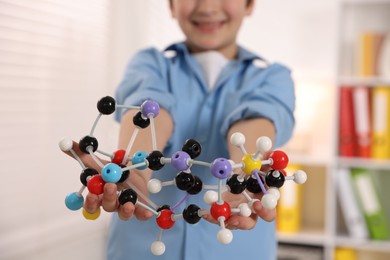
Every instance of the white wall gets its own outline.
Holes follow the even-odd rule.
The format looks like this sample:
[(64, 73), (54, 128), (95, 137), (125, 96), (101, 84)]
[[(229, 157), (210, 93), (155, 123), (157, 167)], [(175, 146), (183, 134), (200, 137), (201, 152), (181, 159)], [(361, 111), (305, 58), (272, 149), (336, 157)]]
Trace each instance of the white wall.
[(337, 58), (337, 10), (338, 0), (320, 1), (296, 0), (259, 0), (254, 13), (248, 20), (240, 36), (240, 42), (251, 49), (259, 53), (269, 60), (281, 62), (287, 65), (291, 68), (296, 84), (296, 125), (294, 137), (286, 148), (293, 155), (297, 152), (307, 153), (316, 158), (323, 158), (331, 153), (330, 143), (332, 142), (330, 133), (333, 129), (332, 119), (334, 104), (334, 87)]

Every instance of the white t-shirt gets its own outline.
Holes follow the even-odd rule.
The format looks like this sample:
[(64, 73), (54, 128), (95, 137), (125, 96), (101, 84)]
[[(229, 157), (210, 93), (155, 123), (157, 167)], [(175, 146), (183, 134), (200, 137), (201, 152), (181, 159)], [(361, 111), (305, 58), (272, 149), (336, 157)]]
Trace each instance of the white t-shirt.
[(196, 53), (192, 55), (199, 64), (200, 64), (204, 78), (208, 86), (209, 91), (211, 91), (215, 86), (215, 84), (221, 72), (225, 66), (229, 61), (228, 59), (219, 52), (215, 51), (208, 51), (206, 52)]

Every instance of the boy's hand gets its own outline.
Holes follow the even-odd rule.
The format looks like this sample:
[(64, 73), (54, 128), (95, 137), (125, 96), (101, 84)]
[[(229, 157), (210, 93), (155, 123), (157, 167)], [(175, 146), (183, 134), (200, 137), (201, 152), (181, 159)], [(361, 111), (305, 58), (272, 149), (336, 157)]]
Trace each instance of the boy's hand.
[[(258, 199), (253, 203), (252, 207), (255, 213), (252, 213), (251, 216), (247, 217), (240, 216), (239, 214), (233, 214), (226, 223), (229, 229), (242, 229), (246, 230), (254, 228), (256, 224), (259, 217), (265, 221), (270, 222), (274, 220), (276, 216), (276, 209), (265, 209), (262, 205), (261, 201), (262, 195), (254, 195), (254, 199)], [(241, 194), (242, 199), (233, 199), (233, 201), (228, 197), (233, 196), (228, 194), (225, 199), (229, 203), (231, 203), (233, 207), (237, 207), (241, 203), (246, 203), (247, 201)], [(238, 197), (239, 195), (233, 195), (234, 197)]]
[[(244, 137), (244, 142), (247, 151), (251, 154), (258, 151), (257, 145), (257, 141), (260, 136), (265, 136), (274, 141), (276, 131), (272, 121), (265, 118), (257, 117), (259, 118), (251, 118), (238, 121), (231, 126), (227, 135), (227, 140), (228, 148), (231, 160), (235, 162), (239, 162), (242, 160), (243, 154), (241, 150), (237, 146), (232, 144), (231, 138), (234, 133), (242, 133)], [(226, 223), (228, 224), (227, 228), (234, 229), (249, 229), (254, 228), (259, 217), (264, 220), (270, 222), (276, 218), (276, 209), (269, 210), (264, 208), (261, 202), (262, 194), (251, 194), (252, 198), (260, 200), (253, 203), (252, 207), (255, 213), (252, 214), (248, 217), (239, 216), (238, 214), (233, 214)], [(240, 203), (247, 202), (246, 198), (242, 195), (236, 195), (227, 193), (224, 195), (224, 199), (233, 207), (237, 207)], [(267, 171), (266, 169), (262, 169), (262, 171)]]
[[(96, 212), (100, 206), (107, 212), (118, 212), (119, 217), (123, 220), (130, 220), (134, 215), (140, 220), (146, 220), (152, 217), (153, 213), (141, 207), (130, 202), (128, 202), (122, 205), (118, 202), (117, 190), (122, 185), (118, 185), (111, 183), (107, 183), (104, 187), (104, 192), (102, 195), (98, 195), (90, 193), (86, 196), (86, 199), (84, 204), (84, 208), (87, 212), (92, 213)], [(137, 186), (141, 191), (141, 189), (137, 184)]]
[[(247, 230), (252, 229), (255, 227), (259, 217), (268, 222), (273, 221), (276, 217), (276, 209), (269, 210), (264, 208), (261, 203), (262, 195), (254, 195), (253, 199), (258, 199), (258, 201), (255, 201), (252, 206), (255, 213), (253, 213), (248, 217), (241, 216), (238, 214), (232, 214), (229, 219), (225, 223), (227, 228), (232, 230), (239, 229)], [(232, 208), (236, 208), (239, 204), (248, 202), (243, 195), (239, 194), (237, 195), (226, 192), (223, 195), (223, 200), (229, 204)], [(214, 219), (211, 215), (207, 215), (203, 217), (210, 222), (214, 223), (219, 225), (219, 222)]]
[[(97, 195), (92, 193), (88, 193), (85, 199), (84, 208), (88, 213), (93, 214), (101, 207), (108, 212), (118, 212), (119, 217), (123, 220), (130, 220), (134, 214), (139, 220), (146, 220), (152, 217), (153, 213), (141, 207), (130, 202), (125, 203), (124, 205), (120, 205), (117, 192), (124, 188), (128, 188), (125, 183), (123, 184), (106, 183), (104, 187), (104, 191), (102, 195)], [(90, 167), (96, 169), (100, 169), (100, 166), (94, 161), (90, 155), (82, 152), (79, 148), (78, 143), (73, 142), (73, 149), (77, 155), (86, 167)], [(146, 180), (132, 170), (132, 174), (129, 176), (129, 180), (134, 185), (142, 192), (146, 195), (148, 194), (146, 186)], [(107, 164), (109, 161), (99, 159), (103, 165)], [(64, 152), (69, 156), (73, 157), (72, 153), (68, 152)]]

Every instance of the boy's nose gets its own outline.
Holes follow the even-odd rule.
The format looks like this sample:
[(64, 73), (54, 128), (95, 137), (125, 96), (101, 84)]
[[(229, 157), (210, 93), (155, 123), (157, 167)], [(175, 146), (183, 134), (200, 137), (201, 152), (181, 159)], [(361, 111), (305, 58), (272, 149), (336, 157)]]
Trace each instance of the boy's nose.
[(216, 12), (218, 9), (221, 1), (224, 1), (222, 0), (197, 0), (197, 6), (196, 10), (200, 13), (202, 13), (207, 14)]

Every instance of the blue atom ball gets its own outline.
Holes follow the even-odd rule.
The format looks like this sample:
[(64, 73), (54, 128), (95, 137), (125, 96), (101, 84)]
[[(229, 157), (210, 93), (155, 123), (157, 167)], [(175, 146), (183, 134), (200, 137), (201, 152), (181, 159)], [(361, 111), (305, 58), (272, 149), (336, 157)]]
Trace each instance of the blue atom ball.
[(117, 183), (121, 178), (122, 174), (121, 167), (118, 165), (114, 163), (107, 163), (102, 169), (101, 175), (102, 175), (103, 180), (107, 183)]
[(84, 203), (84, 199), (83, 196), (80, 195), (75, 192), (68, 194), (65, 199), (65, 204), (67, 208), (74, 211), (78, 210), (82, 207)]
[[(132, 159), (132, 163), (133, 165), (141, 163), (144, 163), (148, 154), (145, 152), (139, 151), (141, 152), (137, 152), (133, 155)], [(140, 166), (135, 169), (142, 170), (143, 170), (147, 168), (147, 167), (146, 163), (144, 166)]]

